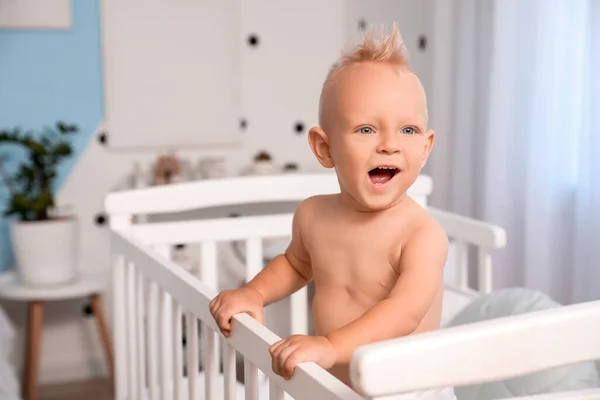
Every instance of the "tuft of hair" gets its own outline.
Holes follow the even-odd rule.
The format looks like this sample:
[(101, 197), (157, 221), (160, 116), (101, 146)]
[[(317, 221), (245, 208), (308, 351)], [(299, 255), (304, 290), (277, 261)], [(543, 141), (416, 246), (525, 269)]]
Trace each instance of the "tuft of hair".
[(359, 43), (343, 50), (339, 59), (330, 69), (323, 84), (321, 95), (319, 111), (319, 118), (321, 121), (323, 102), (323, 92), (328, 83), (334, 80), (335, 76), (342, 70), (351, 65), (360, 63), (375, 62), (389, 63), (402, 71), (411, 72), (408, 53), (397, 24), (394, 23), (389, 34), (385, 33), (385, 26), (381, 26), (378, 30), (375, 26), (371, 26), (362, 37)]
[(359, 63), (370, 62), (383, 62), (392, 64), (397, 66), (401, 69), (410, 70), (408, 53), (397, 24), (393, 23), (390, 34), (386, 34), (384, 25), (378, 29), (374, 26), (369, 29), (362, 37), (360, 42), (356, 45), (342, 51), (341, 56), (328, 73), (325, 83), (329, 81), (341, 70), (350, 65)]

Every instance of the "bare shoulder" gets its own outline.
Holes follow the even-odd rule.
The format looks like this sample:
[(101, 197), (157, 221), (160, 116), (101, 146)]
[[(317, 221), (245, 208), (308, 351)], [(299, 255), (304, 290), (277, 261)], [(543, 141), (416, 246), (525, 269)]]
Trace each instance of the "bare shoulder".
[(315, 195), (303, 200), (298, 206), (295, 211), (295, 218), (300, 224), (311, 223), (318, 221), (320, 217), (326, 210), (334, 204), (335, 199), (335, 195)]
[(430, 276), (437, 276), (442, 272), (445, 265), (448, 251), (448, 236), (443, 228), (427, 211), (417, 204), (416, 207), (410, 207), (410, 210), (406, 210), (409, 220), (405, 226), (406, 230), (403, 236), (403, 242), (400, 248), (399, 267), (402, 272), (406, 272), (410, 270), (417, 270), (431, 274)]
[(299, 270), (307, 271), (310, 268), (309, 237), (312, 227), (316, 222), (322, 220), (321, 216), (323, 213), (323, 206), (328, 203), (327, 196), (313, 196), (302, 201), (297, 207), (294, 213), (292, 227), (292, 239), (286, 253), (291, 263)]
[(406, 235), (405, 246), (421, 246), (426, 245), (429, 250), (438, 250), (445, 253), (448, 248), (448, 237), (444, 229), (435, 218), (433, 218), (429, 212), (414, 201), (408, 205), (408, 214), (410, 219), (407, 225), (408, 231)]

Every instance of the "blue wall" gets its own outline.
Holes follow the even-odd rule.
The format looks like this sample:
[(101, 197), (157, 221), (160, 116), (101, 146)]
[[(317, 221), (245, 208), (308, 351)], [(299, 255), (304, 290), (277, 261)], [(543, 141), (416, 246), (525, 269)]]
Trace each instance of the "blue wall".
[[(75, 155), (60, 166), (57, 183), (60, 188), (103, 117), (102, 82), (98, 0), (72, 0), (72, 29), (68, 31), (12, 30), (0, 30), (0, 129), (18, 126), (28, 129), (37, 129), (52, 125), (58, 120), (77, 124), (82, 131), (73, 140)], [(9, 221), (0, 218), (0, 271), (12, 267), (13, 259), (10, 240)], [(0, 155), (8, 154), (10, 161), (4, 166), (13, 172), (23, 154), (20, 150), (4, 146), (0, 150)], [(0, 187), (0, 210), (4, 211), (7, 197), (3, 183)]]

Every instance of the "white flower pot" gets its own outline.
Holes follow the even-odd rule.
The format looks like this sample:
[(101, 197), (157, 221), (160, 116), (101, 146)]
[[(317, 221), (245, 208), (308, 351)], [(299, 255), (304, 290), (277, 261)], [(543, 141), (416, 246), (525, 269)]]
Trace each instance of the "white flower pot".
[(280, 173), (280, 169), (275, 163), (271, 161), (262, 160), (260, 161), (255, 161), (252, 166), (251, 173), (257, 175), (269, 175), (276, 174)]
[(13, 223), (11, 231), (12, 244), (16, 262), (16, 269), (24, 284), (31, 285), (55, 285), (75, 280), (77, 273), (78, 252), (77, 223), (76, 218), (61, 218), (52, 220), (24, 222), (18, 221)]

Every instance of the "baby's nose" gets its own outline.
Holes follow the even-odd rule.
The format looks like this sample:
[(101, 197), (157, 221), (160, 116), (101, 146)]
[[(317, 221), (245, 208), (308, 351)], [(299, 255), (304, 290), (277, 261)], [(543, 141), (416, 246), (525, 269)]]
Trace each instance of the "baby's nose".
[(377, 151), (384, 154), (391, 154), (395, 153), (400, 152), (400, 143), (398, 135), (388, 134), (384, 134), (380, 136), (380, 140)]

